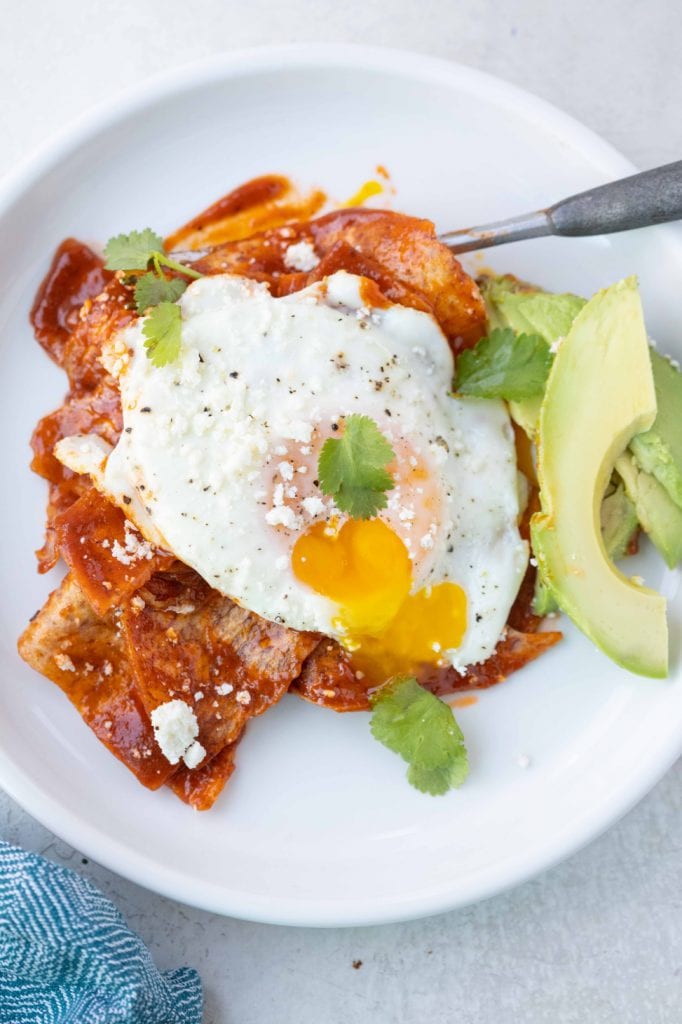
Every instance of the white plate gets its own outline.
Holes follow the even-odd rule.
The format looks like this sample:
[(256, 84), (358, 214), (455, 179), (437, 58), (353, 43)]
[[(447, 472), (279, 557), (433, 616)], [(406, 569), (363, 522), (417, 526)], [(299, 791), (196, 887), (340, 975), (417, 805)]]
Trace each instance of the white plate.
[[(27, 668), (15, 654), (15, 639), (56, 580), (37, 577), (32, 552), (41, 540), (45, 485), (28, 471), (28, 437), (38, 417), (59, 402), (66, 385), (32, 338), (26, 312), (55, 245), (68, 234), (96, 241), (139, 225), (167, 231), (237, 183), (267, 171), (281, 171), (344, 198), (382, 162), (392, 172), (397, 208), (432, 218), (443, 230), (529, 210), (632, 170), (626, 160), (580, 125), (541, 101), (478, 72), (428, 58), (382, 50), (316, 47), (256, 51), (222, 58), (159, 79), (85, 120), (14, 175), (0, 194), (0, 336), (2, 347), (0, 386), (2, 504), (0, 630), (0, 781), (10, 794), (52, 830), (108, 867), (166, 895), (219, 912), (268, 922), (325, 925), (381, 922), (434, 913), (490, 895), (543, 869), (596, 835), (640, 798), (666, 770), (682, 749), (682, 692), (677, 645), (682, 610), (677, 577), (646, 553), (633, 569), (670, 596), (674, 675), (669, 682), (646, 681), (618, 670), (573, 631), (559, 647), (458, 714), (470, 747), (472, 772), (464, 789), (436, 800), (410, 789), (400, 761), (370, 738), (366, 715), (339, 716), (290, 698), (251, 725), (239, 751), (237, 772), (213, 812), (197, 816), (168, 792), (150, 794), (100, 745), (56, 687)], [(486, 262), (554, 288), (589, 293), (629, 272), (640, 275), (650, 331), (674, 352), (682, 321), (682, 237), (670, 227), (608, 238), (525, 242), (486, 256)], [(516, 763), (519, 754), (530, 754), (532, 766), (524, 772)]]

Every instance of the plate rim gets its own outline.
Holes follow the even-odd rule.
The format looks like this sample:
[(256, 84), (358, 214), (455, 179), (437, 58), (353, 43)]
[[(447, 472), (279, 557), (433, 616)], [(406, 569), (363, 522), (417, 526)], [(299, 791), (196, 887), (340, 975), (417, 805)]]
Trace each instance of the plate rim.
[[(473, 885), (465, 896), (444, 885), (432, 892), (372, 899), (363, 897), (344, 901), (261, 895), (221, 887), (164, 867), (108, 836), (76, 813), (50, 801), (38, 784), (0, 748), (0, 784), (12, 799), (60, 838), (115, 873), (167, 897), (212, 912), (268, 924), (328, 927), (381, 924), (408, 920), (445, 912), (495, 896), (559, 863), (599, 836), (631, 809), (661, 779), (682, 752), (682, 736), (672, 732), (647, 771), (638, 775), (613, 798), (606, 814), (602, 805), (583, 816), (569, 838), (561, 833), (535, 850), (535, 854), (497, 867)], [(116, 123), (174, 93), (248, 72), (253, 73), (301, 68), (353, 67), (455, 86), (536, 121), (562, 141), (576, 148), (605, 174), (615, 176), (636, 171), (634, 164), (593, 130), (549, 102), (490, 73), (453, 61), (407, 50), (362, 45), (313, 43), (254, 47), (220, 53), (164, 71), (85, 111), (49, 138), (0, 178), (0, 218), (38, 181), (94, 135), (110, 130)], [(682, 233), (673, 230), (678, 251), (682, 253)]]

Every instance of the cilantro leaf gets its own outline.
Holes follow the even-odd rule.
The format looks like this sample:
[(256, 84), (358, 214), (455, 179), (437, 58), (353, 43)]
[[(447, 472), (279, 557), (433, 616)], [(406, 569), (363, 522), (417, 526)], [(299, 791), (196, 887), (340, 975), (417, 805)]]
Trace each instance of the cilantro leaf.
[(394, 485), (391, 475), (383, 468), (395, 458), (394, 451), (373, 420), (365, 415), (354, 414), (347, 417), (343, 435), (339, 438), (328, 438), (322, 448), (318, 462), (318, 474), (321, 491), (325, 494), (332, 496), (339, 509), (357, 519), (369, 519), (388, 504), (384, 491), (392, 489)]
[(463, 351), (457, 359), (454, 387), (457, 394), (486, 398), (501, 398), (511, 401), (519, 401), (543, 394), (552, 361), (552, 355), (546, 342), (537, 334), (516, 334), (511, 328), (494, 329), (487, 337), (480, 340), (473, 349)]
[(165, 253), (163, 239), (149, 228), (140, 231), (132, 231), (128, 234), (121, 234), (110, 239), (105, 246), (104, 253), (106, 259), (105, 268), (111, 270), (125, 270), (129, 271), (145, 269), (152, 258), (156, 255)]
[(175, 302), (183, 293), (187, 287), (187, 283), (179, 278), (170, 279), (151, 273), (147, 273), (139, 278), (135, 286), (135, 302), (138, 313), (143, 314), (149, 307), (156, 306), (163, 302)]
[(409, 765), (407, 776), (409, 782), (420, 791), (434, 795), (444, 795), (449, 789), (461, 786), (468, 774), (468, 758), (463, 736), (450, 707), (421, 686), (414, 677), (399, 676), (390, 680), (370, 697), (373, 709), (370, 726), (373, 736), (389, 749), (401, 756)]
[(162, 367), (174, 361), (179, 355), (181, 344), (181, 328), (182, 324), (180, 308), (175, 303), (165, 301), (154, 307), (146, 318), (143, 327), (143, 333), (145, 337), (145, 348), (149, 359), (155, 366)]

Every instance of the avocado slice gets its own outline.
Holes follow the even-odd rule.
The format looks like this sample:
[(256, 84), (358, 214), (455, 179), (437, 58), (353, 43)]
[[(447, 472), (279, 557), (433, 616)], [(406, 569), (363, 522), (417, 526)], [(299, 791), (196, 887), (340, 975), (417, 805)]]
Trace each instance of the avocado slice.
[[(545, 292), (510, 275), (498, 277), (485, 276), (479, 281), (491, 329), (508, 327), (519, 333), (530, 333), (540, 335), (549, 347), (567, 334), (575, 318), (585, 304), (585, 299), (569, 293), (559, 294)], [(535, 438), (542, 397), (537, 397), (509, 403), (510, 415), (531, 439)]]
[(682, 510), (673, 502), (668, 493), (654, 476), (640, 469), (635, 459), (629, 452), (625, 452), (616, 461), (616, 469), (622, 479), (626, 491), (634, 506), (636, 516), (642, 527), (661, 554), (669, 567), (674, 568), (682, 559)]
[(628, 554), (628, 550), (639, 525), (638, 518), (634, 503), (629, 496), (621, 479), (614, 472), (601, 503), (600, 512), (601, 527), (605, 550), (610, 560), (616, 563)]
[[(600, 506), (600, 521), (603, 541), (608, 558), (612, 561), (618, 561), (625, 556), (639, 525), (638, 516), (635, 506), (629, 496), (623, 483), (614, 472)], [(541, 573), (537, 574), (533, 603), (533, 610), (537, 615), (544, 616), (557, 611), (558, 606), (552, 594), (552, 590), (545, 581)], [(659, 487), (648, 474), (642, 474)]]
[(595, 295), (577, 316), (555, 357), (541, 408), (538, 435), (538, 474), (542, 510), (531, 518), (532, 547), (544, 578), (559, 606), (596, 645), (625, 669), (647, 676), (666, 677), (668, 668), (668, 642), (665, 599), (650, 589), (635, 585), (610, 562), (603, 541), (600, 520), (601, 502), (615, 462), (634, 435), (649, 429), (656, 417), (656, 399), (648, 345), (636, 280), (630, 277)]
[(479, 281), (491, 327), (509, 327), (518, 333), (531, 333), (539, 335), (551, 346), (556, 340), (566, 335), (574, 319), (586, 303), (584, 298), (568, 293), (549, 293), (510, 275), (500, 277), (484, 276)]
[(660, 483), (677, 506), (682, 509), (682, 373), (667, 359), (651, 349), (651, 359), (657, 403), (657, 416), (651, 429), (633, 438), (630, 444), (630, 448), (640, 468), (652, 474)]

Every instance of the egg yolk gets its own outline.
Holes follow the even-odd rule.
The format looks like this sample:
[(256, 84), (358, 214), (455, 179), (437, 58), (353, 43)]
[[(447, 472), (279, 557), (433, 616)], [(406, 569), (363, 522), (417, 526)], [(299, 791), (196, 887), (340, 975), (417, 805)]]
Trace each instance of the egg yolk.
[(390, 527), (379, 519), (365, 521), (348, 520), (339, 529), (319, 521), (298, 538), (292, 553), (293, 570), (299, 580), (339, 606), (338, 626), (344, 630), (346, 646), (353, 652), (353, 666), (375, 684), (397, 673), (415, 671), (421, 663), (434, 664), (440, 660), (441, 652), (459, 646), (466, 628), (466, 595), (456, 583), (444, 582), (411, 594), (412, 564), (404, 543)]

